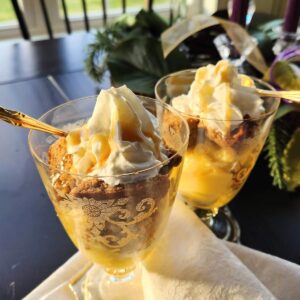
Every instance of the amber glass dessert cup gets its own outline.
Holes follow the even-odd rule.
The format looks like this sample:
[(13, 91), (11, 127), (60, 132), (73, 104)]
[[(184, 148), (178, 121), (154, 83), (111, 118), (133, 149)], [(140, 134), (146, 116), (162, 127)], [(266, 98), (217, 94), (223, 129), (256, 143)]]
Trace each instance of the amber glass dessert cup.
[[(140, 264), (155, 246), (163, 231), (168, 219), (175, 198), (183, 164), (183, 158), (188, 145), (189, 129), (187, 122), (176, 110), (164, 103), (150, 98), (140, 97), (141, 102), (151, 116), (157, 119), (158, 130), (165, 159), (153, 167), (132, 173), (109, 176), (82, 176), (61, 170), (60, 165), (68, 163), (63, 140), (58, 142), (58, 138), (46, 133), (35, 131), (29, 132), (29, 147), (38, 170), (57, 215), (70, 238), (81, 253), (93, 263), (100, 266), (98, 275), (94, 272), (92, 276), (87, 276), (82, 291), (84, 298), (91, 299), (137, 299), (142, 293), (141, 286), (138, 278)], [(89, 97), (81, 99), (74, 100), (54, 108), (41, 116), (40, 120), (66, 131), (82, 126), (91, 116), (96, 102), (96, 97)], [(176, 121), (176, 128), (162, 120), (170, 116)], [(123, 182), (115, 185), (109, 182)]]
[[(278, 108), (280, 100), (276, 98), (262, 98), (265, 112), (255, 119), (246, 117), (242, 120), (227, 120), (216, 117), (207, 119), (180, 111), (190, 126), (190, 138), (178, 191), (181, 199), (193, 209), (197, 214), (211, 229), (219, 238), (238, 242), (240, 233), (239, 226), (226, 205), (232, 200), (243, 186), (253, 167), (262, 149), (269, 132), (275, 114)], [(187, 94), (195, 77), (196, 70), (184, 70), (166, 76), (159, 80), (155, 88), (156, 98), (162, 102), (172, 105), (172, 98)], [(269, 90), (273, 88), (270, 85), (258, 79), (252, 78), (256, 87)], [(230, 128), (235, 128), (225, 136), (221, 136), (214, 128)]]

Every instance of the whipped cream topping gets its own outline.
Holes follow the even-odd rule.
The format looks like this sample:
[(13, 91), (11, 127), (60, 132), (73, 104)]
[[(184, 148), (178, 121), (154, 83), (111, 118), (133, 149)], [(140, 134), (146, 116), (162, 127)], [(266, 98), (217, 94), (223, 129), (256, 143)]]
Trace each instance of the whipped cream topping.
[[(83, 175), (98, 176), (111, 176), (124, 174), (138, 171), (153, 167), (161, 162), (165, 157), (160, 150), (160, 138), (158, 134), (157, 125), (155, 124), (156, 118), (146, 110), (137, 96), (125, 86), (118, 88), (111, 88), (107, 90), (102, 90), (98, 97), (92, 116), (84, 126), (69, 133), (67, 137), (67, 152), (73, 156), (73, 163), (72, 172)], [(130, 182), (132, 176), (123, 176), (119, 177), (108, 177), (103, 179), (109, 184), (114, 185), (126, 182)], [(151, 176), (156, 176), (158, 172), (158, 168), (153, 168)]]
[(209, 65), (198, 69), (194, 80), (187, 95), (182, 95), (177, 97), (172, 100), (172, 104), (176, 109), (185, 113), (198, 116), (204, 119), (207, 126), (214, 128), (224, 134), (238, 126), (243, 120), (246, 115), (252, 118), (260, 116), (265, 110), (263, 106), (263, 100), (255, 93), (255, 85), (252, 79), (245, 75), (239, 75), (235, 67), (229, 61), (221, 60), (215, 65)]

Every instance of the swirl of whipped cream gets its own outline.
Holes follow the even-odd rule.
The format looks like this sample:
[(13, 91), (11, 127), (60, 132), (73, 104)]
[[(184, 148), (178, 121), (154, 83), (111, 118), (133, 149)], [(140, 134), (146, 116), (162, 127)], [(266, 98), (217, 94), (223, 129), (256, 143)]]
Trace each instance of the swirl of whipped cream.
[(198, 69), (194, 80), (187, 95), (182, 95), (177, 97), (172, 100), (172, 104), (176, 109), (185, 113), (198, 116), (204, 119), (207, 126), (215, 129), (224, 134), (239, 126), (246, 116), (253, 118), (260, 116), (265, 110), (263, 106), (263, 100), (255, 93), (255, 85), (252, 79), (245, 75), (239, 75), (235, 67), (229, 61), (221, 60), (215, 65), (209, 65)]
[[(118, 88), (111, 88), (107, 90), (102, 90), (99, 95), (92, 116), (84, 127), (70, 132), (67, 137), (67, 153), (72, 155), (73, 161), (72, 171), (77, 174), (95, 176), (111, 176), (124, 174), (138, 171), (153, 167), (161, 162), (165, 157), (160, 150), (160, 139), (157, 128), (156, 118), (146, 110), (137, 96), (125, 86)], [(130, 182), (132, 176), (123, 176), (119, 177), (104, 177), (105, 182), (109, 184), (114, 185), (121, 183)], [(158, 168), (153, 168), (151, 176), (156, 176), (158, 172)]]

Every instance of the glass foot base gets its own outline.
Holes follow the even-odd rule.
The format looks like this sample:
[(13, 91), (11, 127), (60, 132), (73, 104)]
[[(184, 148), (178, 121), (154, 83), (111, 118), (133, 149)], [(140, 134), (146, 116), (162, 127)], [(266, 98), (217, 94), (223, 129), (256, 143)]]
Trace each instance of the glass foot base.
[(143, 289), (141, 279), (141, 272), (140, 268), (129, 273), (123, 277), (117, 277), (107, 274), (100, 266), (94, 265), (81, 279), (74, 284), (71, 285), (71, 288), (77, 300), (121, 300), (144, 299), (143, 293)]
[(229, 208), (226, 206), (219, 210), (216, 216), (207, 217), (207, 211), (200, 209), (196, 209), (195, 212), (200, 218), (213, 232), (220, 239), (237, 243), (240, 243), (240, 227), (237, 221), (232, 214)]

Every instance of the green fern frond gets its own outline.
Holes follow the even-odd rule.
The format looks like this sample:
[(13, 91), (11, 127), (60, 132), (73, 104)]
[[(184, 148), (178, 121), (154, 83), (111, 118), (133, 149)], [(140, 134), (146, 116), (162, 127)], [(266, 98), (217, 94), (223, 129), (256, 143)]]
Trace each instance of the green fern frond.
[(126, 24), (121, 24), (123, 23), (118, 22), (103, 30), (97, 32), (95, 37), (95, 41), (88, 45), (87, 52), (87, 56), (85, 60), (85, 69), (88, 74), (91, 78), (97, 82), (101, 82), (104, 73), (106, 69), (106, 63), (107, 53), (115, 48), (118, 43), (124, 36), (127, 29)]
[(103, 74), (104, 74), (105, 70), (105, 52), (101, 44), (97, 43), (93, 43), (95, 44), (90, 44), (88, 48), (88, 53), (87, 57), (85, 61), (85, 69), (88, 74), (91, 78), (97, 82), (101, 82)]
[(273, 125), (271, 129), (265, 146), (266, 155), (265, 157), (268, 161), (268, 165), (270, 170), (270, 174), (273, 178), (273, 185), (278, 187), (280, 189), (286, 188), (283, 175), (284, 167), (284, 163), (282, 158), (284, 149), (288, 142), (290, 136), (284, 127), (282, 120), (277, 120)]

